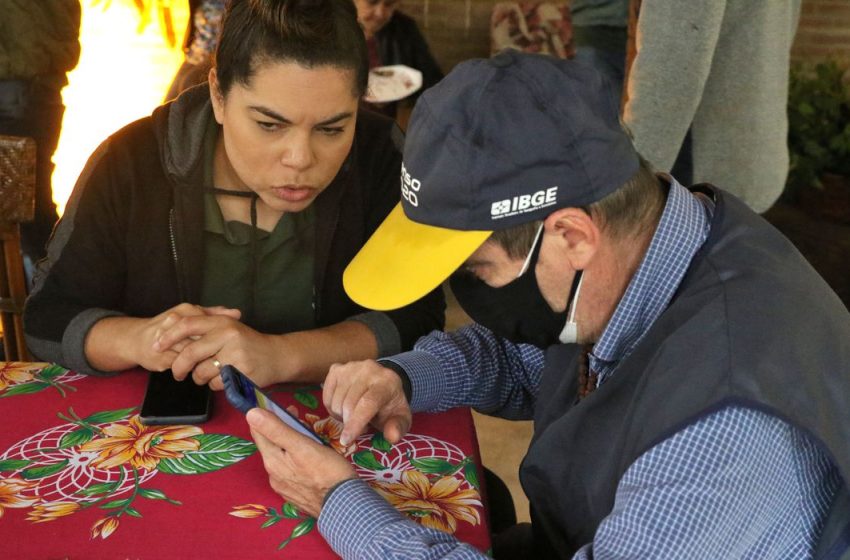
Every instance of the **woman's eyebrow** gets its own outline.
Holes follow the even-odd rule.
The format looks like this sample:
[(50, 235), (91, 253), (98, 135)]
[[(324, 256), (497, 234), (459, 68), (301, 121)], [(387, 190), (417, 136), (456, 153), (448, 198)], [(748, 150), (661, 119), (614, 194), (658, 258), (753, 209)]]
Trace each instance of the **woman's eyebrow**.
[[(250, 109), (285, 124), (293, 124), (290, 120), (274, 111), (265, 107), (259, 106), (249, 106)], [(344, 120), (353, 116), (353, 112), (348, 111), (346, 112), (342, 112), (322, 121), (316, 124), (319, 126), (324, 126), (334, 124), (340, 121)]]
[(324, 126), (334, 124), (351, 117), (354, 113), (350, 111), (340, 113), (318, 123), (317, 122), (317, 126)]
[(251, 105), (249, 109), (260, 113), (268, 117), (276, 120), (282, 123), (291, 124), (291, 121), (285, 117), (265, 107)]

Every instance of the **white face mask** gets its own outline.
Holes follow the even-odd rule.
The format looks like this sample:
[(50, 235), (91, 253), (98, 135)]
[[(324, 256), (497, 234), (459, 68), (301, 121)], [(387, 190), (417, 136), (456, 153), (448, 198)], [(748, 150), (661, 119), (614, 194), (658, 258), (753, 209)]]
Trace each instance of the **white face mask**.
[(576, 273), (581, 275), (575, 290), (575, 293), (569, 305), (569, 314), (565, 325), (558, 337), (559, 341), (565, 344), (572, 343), (576, 343), (578, 339), (578, 329), (575, 320), (576, 309), (581, 287), (583, 280), (583, 271), (580, 270)]

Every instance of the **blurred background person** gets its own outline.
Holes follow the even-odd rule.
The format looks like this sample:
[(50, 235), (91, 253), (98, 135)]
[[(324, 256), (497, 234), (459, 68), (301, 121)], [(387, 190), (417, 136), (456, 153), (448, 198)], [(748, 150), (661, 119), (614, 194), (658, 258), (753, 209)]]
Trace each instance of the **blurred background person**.
[[(431, 52), (425, 39), (414, 20), (398, 10), (399, 0), (353, 0), (357, 9), (358, 19), (366, 37), (370, 68), (402, 64), (422, 72), (422, 86), (413, 98), (442, 79), (443, 73)], [(398, 102), (379, 105), (371, 107), (391, 117), (397, 116)]]
[(212, 59), (218, 42), (226, 0), (189, 0), (190, 10), (190, 17), (184, 45), (186, 58), (176, 74), (166, 95), (165, 101), (172, 100), (184, 90), (195, 85), (205, 82), (212, 63)]
[(67, 73), (77, 65), (80, 54), (79, 34), (81, 19), (81, 7), (78, 0), (52, 0), (48, 2), (27, 0), (0, 0), (0, 134), (35, 138), (37, 147), (35, 212), (34, 220), (21, 226), (22, 248), (28, 274), (31, 278), (33, 263), (45, 256), (45, 246), (58, 216), (52, 197), (51, 177), (53, 169), (52, 157), (58, 142), (64, 111), (61, 90), (68, 82)]
[(736, 195), (757, 212), (764, 212), (774, 203), (783, 190), (789, 167), (787, 140), (787, 104), (790, 52), (800, 13), (800, 0), (706, 0), (689, 3), (685, 11), (678, 0), (631, 1), (637, 3), (634, 39), (634, 56), (628, 72), (624, 121), (633, 134), (636, 148), (659, 170), (670, 171), (681, 184), (710, 182)]

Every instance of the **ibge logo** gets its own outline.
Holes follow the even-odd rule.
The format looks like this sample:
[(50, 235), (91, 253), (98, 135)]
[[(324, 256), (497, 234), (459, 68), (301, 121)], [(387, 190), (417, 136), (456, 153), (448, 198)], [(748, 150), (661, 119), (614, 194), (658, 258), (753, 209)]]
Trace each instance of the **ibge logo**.
[(421, 183), (418, 179), (412, 178), (402, 162), (400, 181), (401, 179), (401, 192), (404, 199), (414, 207), (418, 207), (418, 193), (421, 187)]
[(491, 218), (495, 220), (538, 210), (556, 204), (558, 186), (554, 186), (547, 189), (538, 191), (532, 194), (520, 195), (511, 198), (491, 203)]

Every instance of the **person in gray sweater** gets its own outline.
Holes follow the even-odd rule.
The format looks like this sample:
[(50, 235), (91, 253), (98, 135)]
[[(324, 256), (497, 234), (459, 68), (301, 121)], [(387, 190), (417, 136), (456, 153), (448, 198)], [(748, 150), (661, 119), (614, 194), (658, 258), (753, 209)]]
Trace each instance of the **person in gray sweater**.
[(687, 183), (711, 182), (738, 196), (757, 212), (765, 212), (782, 193), (788, 170), (787, 127), (786, 112), (790, 49), (799, 18), (800, 0), (704, 0), (689, 2), (686, 11), (677, 0), (656, 0), (642, 3), (636, 25), (636, 51), (627, 80), (627, 100), (624, 107), (624, 121), (633, 134), (636, 148), (661, 171), (672, 170), (689, 130), (692, 143), (690, 152), (692, 177), (676, 177)]

